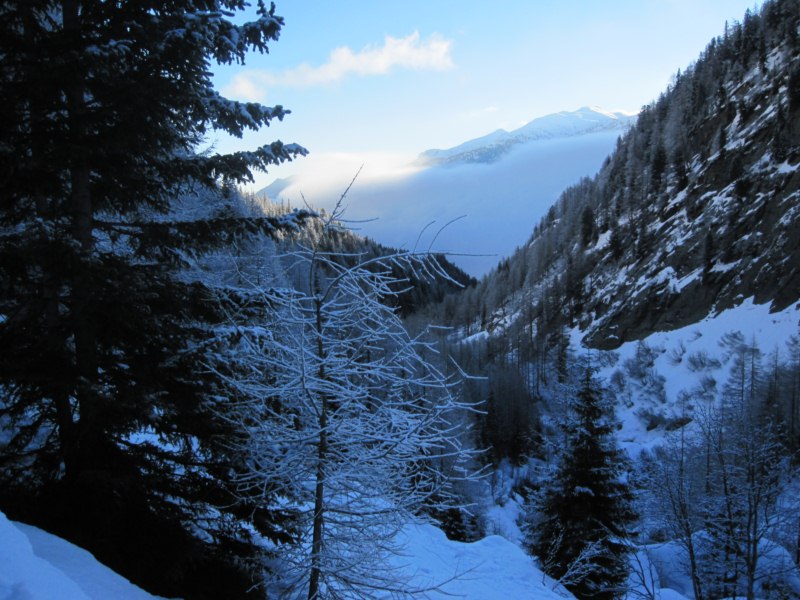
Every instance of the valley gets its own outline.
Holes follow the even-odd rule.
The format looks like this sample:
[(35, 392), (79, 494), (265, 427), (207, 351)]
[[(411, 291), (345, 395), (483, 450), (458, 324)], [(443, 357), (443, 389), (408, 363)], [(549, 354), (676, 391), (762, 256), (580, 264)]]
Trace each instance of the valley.
[[(420, 154), (410, 174), (387, 177), (359, 176), (347, 194), (347, 209), (343, 217), (355, 231), (388, 246), (448, 253), (453, 262), (474, 277), (485, 275), (502, 258), (508, 256), (529, 237), (531, 224), (536, 222), (565, 188), (581, 178), (594, 175), (623, 132), (630, 126), (631, 117), (607, 113), (595, 107), (533, 119), (528, 125), (511, 133), (495, 134), (474, 140), (450, 150), (427, 151)], [(301, 192), (314, 206), (329, 209), (333, 206), (321, 200), (338, 198), (350, 178), (340, 177), (328, 183), (317, 181), (314, 168), (309, 168), (309, 174), (265, 187), (261, 192), (273, 201), (302, 207)], [(313, 194), (303, 193), (312, 185)]]
[[(210, 12), (191, 3), (143, 11), (132, 5), (71, 2), (2, 8), (0, 84), (9, 131), (0, 147), (5, 200), (0, 221), (0, 598), (110, 598), (507, 599), (790, 600), (800, 595), (800, 1), (767, 0), (729, 24), (636, 115), (593, 107), (554, 113), (447, 148), (422, 151), (413, 162), (329, 178), (313, 168), (248, 194), (253, 172), (304, 158), (307, 148), (280, 140), (228, 155), (200, 149), (210, 128), (240, 136), (283, 120), (289, 110), (223, 98), (214, 89), (208, 63), (230, 64), (277, 41), (284, 19), (263, 5), (242, 25), (236, 3), (212, 2)], [(394, 49), (411, 72), (432, 52), (439, 75), (452, 67), (448, 40), (416, 34), (356, 53), (344, 47), (331, 54), (329, 66), (259, 76), (269, 82), (389, 71), (387, 53)]]

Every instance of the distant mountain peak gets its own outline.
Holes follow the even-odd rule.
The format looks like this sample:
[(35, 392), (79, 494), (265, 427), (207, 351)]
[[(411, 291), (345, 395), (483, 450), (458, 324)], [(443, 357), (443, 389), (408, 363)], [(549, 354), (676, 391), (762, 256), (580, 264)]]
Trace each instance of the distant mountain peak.
[(557, 114), (572, 115), (583, 117), (605, 117), (614, 120), (624, 120), (636, 116), (636, 113), (634, 113), (623, 111), (609, 111), (601, 107), (594, 105), (586, 107), (582, 107), (575, 111), (571, 112), (567, 112), (565, 111)]
[(278, 178), (276, 179), (266, 187), (262, 188), (255, 193), (258, 195), (265, 195), (271, 199), (277, 199), (281, 192), (297, 181), (297, 177), (292, 175), (285, 178)]
[(521, 127), (510, 132), (503, 129), (499, 129), (487, 135), (463, 143), (448, 149), (431, 149), (420, 154), (416, 162), (429, 166), (463, 163), (490, 163), (497, 160), (517, 145), (536, 141), (570, 137), (611, 130), (625, 131), (635, 122), (636, 116), (625, 112), (612, 112), (596, 106), (586, 106), (573, 111), (563, 111), (534, 119)]

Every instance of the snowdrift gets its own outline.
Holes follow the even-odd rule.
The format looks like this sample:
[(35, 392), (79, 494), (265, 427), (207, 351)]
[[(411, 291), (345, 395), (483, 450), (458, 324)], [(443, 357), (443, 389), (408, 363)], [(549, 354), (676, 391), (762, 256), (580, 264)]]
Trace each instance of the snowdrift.
[(108, 568), (99, 563), (90, 553), (62, 539), (31, 526), (9, 521), (0, 511), (0, 599), (8, 600), (156, 600), (160, 597), (148, 594)]

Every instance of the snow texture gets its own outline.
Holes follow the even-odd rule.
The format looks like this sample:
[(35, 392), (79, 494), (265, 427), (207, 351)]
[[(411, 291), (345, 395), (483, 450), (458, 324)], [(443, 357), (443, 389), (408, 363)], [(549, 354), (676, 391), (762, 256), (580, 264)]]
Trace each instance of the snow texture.
[[(533, 560), (514, 544), (498, 536), (490, 536), (474, 543), (462, 543), (448, 540), (442, 531), (430, 525), (409, 524), (398, 534), (398, 541), (404, 550), (392, 558), (393, 565), (408, 578), (406, 588), (414, 598), (440, 600), (455, 597), (467, 600), (503, 600), (529, 598), (544, 600), (569, 599), (571, 595), (535, 567)], [(123, 600), (157, 600), (98, 562), (85, 550), (34, 527), (10, 521), (0, 512), (0, 599), (5, 600)], [(387, 600), (396, 596), (389, 594)]]
[(409, 577), (409, 590), (416, 590), (411, 597), (433, 600), (445, 600), (453, 597), (468, 600), (507, 600), (533, 598), (539, 600), (564, 600), (573, 596), (535, 567), (533, 560), (514, 544), (499, 536), (493, 535), (473, 543), (464, 543), (448, 540), (442, 531), (430, 525), (407, 525), (400, 535), (405, 540), (405, 552), (393, 559)]
[(635, 122), (635, 116), (619, 112), (613, 113), (598, 107), (584, 107), (572, 112), (564, 111), (535, 119), (520, 128), (510, 132), (500, 129), (485, 136), (471, 140), (452, 148), (445, 150), (434, 149), (423, 152), (420, 156), (420, 161), (435, 164), (458, 162), (492, 162), (512, 146), (532, 141), (571, 137), (601, 131), (615, 130), (619, 133), (623, 132)]
[[(676, 597), (694, 599), (691, 580), (687, 574), (688, 557), (685, 548), (675, 541), (645, 546), (639, 554), (654, 567), (656, 578), (663, 587), (662, 592), (669, 589)], [(800, 595), (800, 574), (789, 553), (783, 547), (763, 539), (759, 544), (760, 552), (756, 590), (758, 596), (768, 597), (769, 586), (779, 582), (796, 595)], [(698, 537), (703, 537), (699, 532)]]
[(62, 539), (31, 526), (10, 521), (0, 512), (0, 600), (101, 600), (153, 600), (159, 598), (145, 592), (100, 563), (88, 552)]
[[(641, 341), (625, 343), (614, 353), (617, 357), (613, 365), (600, 369), (599, 374), (614, 387), (615, 371), (622, 371), (626, 383), (622, 389), (614, 389), (620, 402), (617, 408), (617, 417), (623, 425), (617, 436), (621, 445), (635, 459), (642, 450), (661, 444), (664, 433), (662, 428), (648, 429), (640, 415), (644, 406), (669, 417), (680, 416), (680, 400), (683, 393), (698, 389), (703, 377), (710, 374), (721, 382), (728, 376), (729, 366), (724, 359), (720, 342), (726, 333), (739, 331), (747, 343), (755, 340), (765, 357), (775, 350), (784, 354), (789, 337), (800, 333), (800, 304), (791, 306), (780, 312), (771, 313), (769, 304), (755, 304), (751, 297), (735, 307), (707, 317), (699, 322), (673, 331), (653, 333)], [(632, 372), (633, 365), (643, 362), (635, 359), (646, 351), (650, 360), (643, 372)], [(579, 348), (582, 333), (575, 329), (571, 334), (573, 347)], [(706, 361), (704, 368), (697, 367), (700, 357)]]

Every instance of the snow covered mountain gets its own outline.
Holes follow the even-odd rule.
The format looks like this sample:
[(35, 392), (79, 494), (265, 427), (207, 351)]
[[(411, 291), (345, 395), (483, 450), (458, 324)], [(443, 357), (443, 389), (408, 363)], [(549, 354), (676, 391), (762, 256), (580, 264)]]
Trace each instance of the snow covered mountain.
[[(603, 161), (614, 148), (618, 138), (635, 121), (635, 117), (594, 108), (582, 108), (573, 112), (563, 112), (539, 118), (513, 132), (499, 132), (467, 142), (450, 150), (430, 150), (421, 154), (414, 167), (397, 177), (369, 176), (369, 163), (347, 195), (347, 217), (361, 233), (389, 246), (410, 248), (416, 246), (451, 253), (453, 262), (473, 276), (483, 276), (502, 258), (508, 256), (529, 237), (531, 225), (538, 220), (566, 187), (596, 173)], [(308, 174), (275, 181), (262, 191), (273, 200), (302, 207), (304, 197), (317, 206), (331, 208), (349, 180), (338, 179), (320, 187), (318, 171), (311, 169)], [(440, 232), (440, 228), (457, 219)]]
[(468, 341), (480, 340), (486, 347), (479, 359), (507, 370), (513, 363), (532, 398), (544, 397), (556, 371), (562, 384), (569, 351), (585, 355), (615, 393), (624, 422), (621, 440), (632, 448), (647, 447), (693, 417), (691, 397), (718, 398), (723, 392), (718, 383), (729, 377), (732, 354), (769, 355), (776, 417), (784, 420), (791, 448), (800, 446), (800, 407), (796, 394), (797, 345), (800, 334), (800, 43), (792, 19), (777, 17), (787, 4), (767, 4), (769, 17), (752, 16), (710, 44), (697, 62), (678, 76), (670, 88), (642, 112), (595, 177), (568, 188), (535, 227), (526, 244), (496, 266), (478, 285), (446, 299), (432, 314), (458, 329)]
[[(553, 480), (553, 462), (578, 471), (579, 458), (562, 450), (572, 430), (587, 431), (570, 410), (588, 389), (607, 398), (616, 442), (627, 451), (641, 494), (638, 551), (646, 555), (660, 578), (649, 597), (765, 597), (780, 587), (789, 597), (800, 594), (797, 470), (796, 456), (800, 445), (800, 77), (800, 3), (780, 0), (765, 3), (761, 14), (752, 13), (714, 40), (659, 98), (644, 109), (596, 175), (566, 189), (537, 224), (526, 243), (474, 287), (453, 295), (427, 314), (454, 327), (453, 348), (467, 368), (486, 375), (486, 382), (470, 384), (473, 395), (487, 399), (487, 415), (479, 427), (493, 453), (495, 506), (484, 514), (507, 514), (533, 528), (558, 512), (535, 496)], [(742, 508), (769, 477), (776, 511), (759, 522), (766, 526), (741, 535), (757, 518)], [(765, 474), (763, 480), (732, 483), (731, 471)], [(730, 534), (720, 535), (722, 504), (736, 508), (727, 513)], [(738, 566), (745, 561), (745, 545), (754, 549), (748, 556), (748, 575)], [(558, 490), (570, 488), (557, 475)]]
[(592, 133), (612, 131), (619, 135), (628, 129), (635, 121), (635, 115), (619, 112), (609, 112), (599, 107), (584, 107), (572, 112), (564, 111), (534, 119), (520, 128), (510, 132), (501, 129), (482, 137), (471, 140), (452, 148), (444, 150), (434, 149), (428, 150), (419, 155), (418, 163), (426, 166), (463, 163), (489, 163), (496, 162), (516, 146), (531, 142), (586, 135)]
[(475, 311), (488, 315), (483, 325), (494, 328), (510, 315), (526, 314), (530, 323), (576, 326), (582, 331), (585, 345), (609, 350), (655, 332), (683, 327), (752, 298), (779, 311), (800, 300), (800, 73), (800, 48), (778, 26), (764, 30), (764, 46), (741, 51), (743, 33), (713, 42), (700, 60), (677, 78), (671, 89), (642, 111), (635, 126), (623, 138), (596, 177), (568, 188), (535, 228), (527, 243), (497, 268), (475, 292)]

